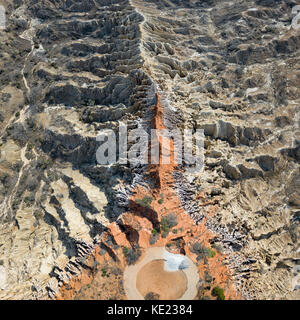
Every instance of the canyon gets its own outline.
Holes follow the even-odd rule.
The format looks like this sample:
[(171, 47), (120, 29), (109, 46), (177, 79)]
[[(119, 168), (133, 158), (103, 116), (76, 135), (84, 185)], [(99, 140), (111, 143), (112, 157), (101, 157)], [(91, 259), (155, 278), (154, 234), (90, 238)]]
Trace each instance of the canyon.
[[(139, 283), (137, 269), (154, 249), (188, 257), (194, 284), (193, 299), (300, 299), (299, 235), (300, 191), (300, 68), (300, 31), (292, 27), (292, 8), (300, 3), (295, 0), (253, 0), (249, 1), (187, 0), (0, 0), (6, 12), (6, 27), (0, 32), (0, 299), (130, 299), (126, 282)], [(125, 122), (130, 130), (141, 128), (151, 135), (151, 129), (204, 130), (204, 166), (202, 171), (176, 161), (177, 148), (173, 138), (169, 139), (172, 162), (163, 164), (161, 152), (158, 163), (148, 165), (116, 163), (108, 166), (97, 163), (98, 133), (104, 130), (117, 131)], [(142, 298), (154, 300), (166, 297), (164, 289), (138, 285)], [(183, 285), (170, 289), (168, 299), (180, 298), (188, 288), (183, 271), (173, 275)], [(169, 275), (159, 262), (153, 265), (161, 277)], [(151, 285), (152, 267), (143, 269)]]

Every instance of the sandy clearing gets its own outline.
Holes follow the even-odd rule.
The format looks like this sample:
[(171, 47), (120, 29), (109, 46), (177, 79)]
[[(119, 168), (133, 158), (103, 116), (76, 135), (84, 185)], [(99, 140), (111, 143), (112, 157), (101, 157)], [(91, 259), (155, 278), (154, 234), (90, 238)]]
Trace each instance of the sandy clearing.
[[(144, 300), (144, 298), (137, 288), (137, 277), (142, 268), (154, 260), (165, 260), (165, 258), (167, 251), (164, 247), (154, 247), (146, 250), (144, 258), (141, 261), (134, 265), (127, 266), (124, 272), (124, 286), (127, 297), (130, 300)], [(197, 284), (199, 280), (198, 270), (196, 266), (190, 258), (186, 257), (186, 261), (188, 262), (188, 268), (182, 270), (186, 278), (187, 285), (187, 289), (184, 293), (178, 300), (190, 300), (194, 299), (197, 293)], [(153, 287), (152, 291), (158, 293), (156, 289), (156, 292)]]
[(140, 269), (137, 275), (136, 285), (138, 290), (144, 297), (151, 292), (159, 295), (161, 300), (174, 300), (178, 299), (182, 297), (187, 288), (187, 279), (183, 271), (181, 270), (173, 272), (167, 271), (164, 270), (165, 260), (153, 260)]

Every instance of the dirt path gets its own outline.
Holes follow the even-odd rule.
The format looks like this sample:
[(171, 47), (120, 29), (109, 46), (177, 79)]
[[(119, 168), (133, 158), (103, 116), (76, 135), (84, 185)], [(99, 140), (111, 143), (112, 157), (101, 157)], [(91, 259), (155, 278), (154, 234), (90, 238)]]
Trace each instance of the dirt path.
[(31, 20), (29, 27), (29, 29), (25, 30), (20, 37), (21, 38), (30, 42), (31, 44), (31, 51), (28, 53), (24, 62), (24, 65), (21, 72), (22, 74), (24, 85), (26, 89), (27, 93), (27, 96), (30, 92), (30, 88), (28, 85), (28, 83), (24, 73), (25, 72), (26, 64), (29, 58), (33, 52), (34, 50), (34, 43), (32, 39), (32, 22)]

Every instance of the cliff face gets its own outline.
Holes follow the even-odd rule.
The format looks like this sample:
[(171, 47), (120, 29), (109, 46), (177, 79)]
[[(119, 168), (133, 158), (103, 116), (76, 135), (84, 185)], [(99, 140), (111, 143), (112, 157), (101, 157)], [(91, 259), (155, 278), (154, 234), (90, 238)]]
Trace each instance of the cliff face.
[[(298, 289), (300, 180), (299, 169), (299, 112), (300, 84), (299, 62), (300, 32), (291, 27), (291, 11), (298, 1), (180, 1), (76, 0), (8, 1), (4, 3), (7, 15), (7, 28), (0, 32), (0, 105), (1, 158), (0, 167), (0, 299), (59, 298), (127, 299), (123, 287), (123, 273), (127, 265), (143, 258), (144, 249), (155, 246), (166, 246), (170, 251), (188, 255), (196, 264), (200, 278), (197, 299), (212, 297), (212, 288), (218, 286), (224, 289), (226, 299), (285, 299), (300, 298)], [(143, 166), (116, 165), (102, 166), (96, 162), (97, 135), (100, 130), (111, 129), (117, 132), (120, 122), (127, 123), (130, 130), (142, 126), (146, 130), (178, 127), (205, 130), (205, 164), (203, 172), (195, 172), (174, 163)], [(177, 152), (171, 140), (172, 152)]]

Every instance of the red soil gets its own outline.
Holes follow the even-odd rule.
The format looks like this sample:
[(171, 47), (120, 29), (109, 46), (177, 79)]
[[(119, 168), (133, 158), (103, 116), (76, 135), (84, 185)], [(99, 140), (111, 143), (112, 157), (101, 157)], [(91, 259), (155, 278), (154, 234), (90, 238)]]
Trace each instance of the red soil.
[[(137, 188), (134, 195), (130, 200), (130, 210), (121, 217), (121, 223), (126, 229), (125, 234), (115, 222), (108, 226), (109, 231), (104, 233), (103, 238), (103, 242), (107, 237), (112, 236), (120, 248), (115, 250), (111, 248), (113, 253), (117, 257), (119, 268), (123, 271), (127, 263), (121, 248), (125, 246), (128, 248), (135, 247), (137, 243), (141, 250), (154, 246), (166, 246), (171, 252), (178, 253), (184, 253), (190, 257), (198, 267), (200, 278), (204, 280), (206, 271), (212, 278), (212, 282), (200, 293), (210, 297), (211, 288), (218, 286), (224, 289), (226, 299), (240, 299), (241, 297), (236, 291), (230, 275), (230, 271), (224, 264), (224, 260), (225, 256), (213, 249), (216, 253), (214, 257), (208, 258), (197, 263), (197, 255), (190, 251), (191, 246), (196, 242), (200, 242), (205, 248), (210, 248), (210, 241), (214, 236), (205, 226), (206, 220), (196, 225), (193, 220), (183, 209), (179, 198), (174, 187), (173, 171), (179, 170), (174, 160), (175, 153), (173, 140), (170, 140), (171, 150), (171, 164), (162, 164), (162, 158), (160, 153), (160, 165), (149, 165), (149, 174), (148, 178), (155, 184), (152, 189)], [(80, 288), (88, 283), (92, 283), (95, 273), (87, 270), (83, 270), (81, 275), (72, 279), (68, 285), (61, 288), (57, 298), (60, 299), (73, 299)], [(178, 225), (172, 229), (164, 239), (160, 234), (157, 241), (154, 245), (150, 245), (149, 241), (156, 223), (158, 225), (163, 216), (171, 212), (177, 216)], [(161, 130), (165, 128), (163, 118), (163, 109), (160, 96), (156, 94), (157, 102), (155, 108), (155, 115), (152, 122), (153, 128)], [(100, 255), (99, 252), (100, 248), (97, 248), (91, 258), (91, 265), (95, 259), (98, 262), (100, 271), (102, 265), (109, 264), (112, 259), (108, 254)], [(209, 215), (213, 215), (217, 207), (210, 203), (205, 203), (205, 194), (193, 200), (197, 201), (208, 209)], [(153, 199), (151, 203), (151, 208), (146, 208), (140, 205), (138, 201), (145, 197), (150, 197)], [(161, 145), (161, 137), (159, 140)]]

